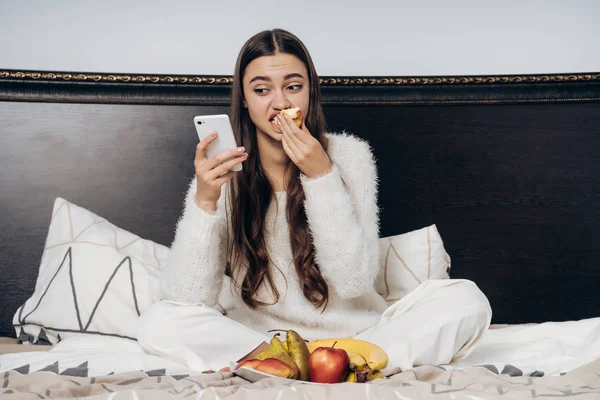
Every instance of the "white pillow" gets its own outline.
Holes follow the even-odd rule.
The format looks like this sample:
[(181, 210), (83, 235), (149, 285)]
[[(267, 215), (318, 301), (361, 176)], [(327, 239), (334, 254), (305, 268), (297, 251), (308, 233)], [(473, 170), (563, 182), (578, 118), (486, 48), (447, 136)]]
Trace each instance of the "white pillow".
[(451, 260), (444, 248), (443, 242), (435, 225), (432, 225), (421, 229), (398, 235), (379, 239), (380, 261), (380, 271), (376, 281), (376, 291), (383, 296), (389, 306), (403, 297), (413, 290), (426, 280), (431, 279), (450, 279), (449, 273), (451, 265)]
[(160, 300), (160, 272), (167, 260), (168, 248), (137, 236), (113, 225), (106, 220), (83, 208), (73, 204), (61, 198), (56, 198), (34, 293), (15, 313), (13, 320), (17, 335), (24, 341), (56, 344), (63, 338), (76, 334), (91, 333), (133, 339), (137, 337), (138, 316), (154, 303)]

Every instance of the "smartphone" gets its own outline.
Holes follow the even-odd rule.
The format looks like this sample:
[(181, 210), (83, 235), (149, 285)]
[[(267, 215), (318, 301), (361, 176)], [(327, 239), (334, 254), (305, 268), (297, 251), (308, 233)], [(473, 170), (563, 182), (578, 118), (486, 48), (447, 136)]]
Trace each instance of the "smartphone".
[[(216, 115), (195, 116), (193, 121), (200, 141), (201, 141), (213, 132), (218, 132), (217, 138), (208, 147), (206, 151), (207, 159), (217, 154), (227, 150), (233, 149), (239, 147), (236, 143), (229, 116), (225, 114)], [(242, 171), (242, 165), (241, 163), (230, 169), (233, 171)]]

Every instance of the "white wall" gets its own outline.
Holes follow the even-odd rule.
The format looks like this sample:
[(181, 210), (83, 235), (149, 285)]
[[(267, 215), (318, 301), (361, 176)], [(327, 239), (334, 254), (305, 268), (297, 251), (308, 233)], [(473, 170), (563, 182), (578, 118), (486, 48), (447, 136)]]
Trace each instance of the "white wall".
[(232, 74), (236, 56), (244, 41), (255, 32), (280, 26), (298, 35), (310, 50), (320, 75), (453, 75), (600, 72), (600, 0), (499, 0), (495, 1), (475, 0), (389, 0), (349, 1), (305, 0), (204, 1), (114, 0), (97, 1), (83, 0), (0, 0), (0, 69), (135, 73), (185, 74)]

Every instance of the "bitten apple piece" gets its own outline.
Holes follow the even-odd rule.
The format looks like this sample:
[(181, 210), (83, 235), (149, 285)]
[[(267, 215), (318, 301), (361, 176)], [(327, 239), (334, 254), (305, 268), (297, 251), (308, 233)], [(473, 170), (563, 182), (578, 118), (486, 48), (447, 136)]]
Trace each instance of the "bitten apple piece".
[(288, 115), (289, 117), (293, 119), (294, 123), (300, 128), (302, 125), (303, 120), (303, 116), (301, 111), (299, 107), (293, 107), (295, 108), (285, 109), (280, 112), (282, 114)]

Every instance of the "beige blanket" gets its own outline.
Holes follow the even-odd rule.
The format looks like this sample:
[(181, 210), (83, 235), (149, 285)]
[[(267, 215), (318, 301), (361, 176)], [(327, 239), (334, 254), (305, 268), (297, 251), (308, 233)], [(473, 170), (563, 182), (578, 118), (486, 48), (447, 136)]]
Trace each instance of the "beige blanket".
[(185, 398), (204, 399), (266, 400), (271, 399), (395, 399), (408, 400), (425, 399), (521, 399), (544, 398), (600, 399), (600, 358), (594, 362), (562, 376), (540, 377), (512, 377), (505, 375), (498, 375), (482, 367), (475, 367), (464, 370), (447, 371), (432, 366), (422, 366), (401, 373), (387, 379), (364, 384), (347, 383), (332, 385), (309, 385), (298, 382), (283, 384), (272, 379), (267, 379), (254, 383), (250, 383), (229, 373), (217, 373), (186, 377), (178, 379), (168, 376), (149, 376), (141, 371), (93, 378), (84, 378), (63, 376), (48, 372), (36, 372), (25, 376), (11, 370), (0, 375), (0, 395), (18, 394), (17, 398), (46, 399), (50, 398), (131, 399), (181, 399)]
[(0, 337), (0, 354), (5, 354), (22, 352), (43, 351), (49, 351), (53, 346), (33, 346), (21, 344), (20, 345), (18, 340), (14, 338)]

